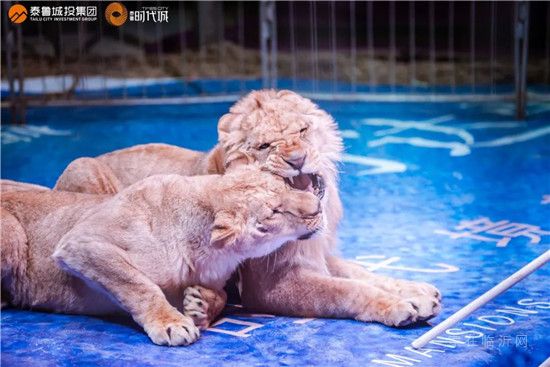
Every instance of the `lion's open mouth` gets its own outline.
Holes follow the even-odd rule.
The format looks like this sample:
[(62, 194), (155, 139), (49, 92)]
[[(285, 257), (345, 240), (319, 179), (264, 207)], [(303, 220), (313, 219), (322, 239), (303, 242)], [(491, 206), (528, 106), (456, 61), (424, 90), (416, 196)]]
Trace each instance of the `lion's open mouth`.
[(318, 175), (314, 174), (301, 174), (296, 176), (290, 177), (286, 177), (285, 180), (288, 185), (298, 190), (307, 191), (311, 192), (320, 198), (324, 197), (325, 191), (325, 183), (322, 177)]

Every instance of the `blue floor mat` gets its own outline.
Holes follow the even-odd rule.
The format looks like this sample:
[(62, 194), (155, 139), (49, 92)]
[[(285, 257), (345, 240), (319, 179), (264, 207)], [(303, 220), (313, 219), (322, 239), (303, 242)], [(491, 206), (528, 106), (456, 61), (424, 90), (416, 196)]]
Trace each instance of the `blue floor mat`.
[[(550, 104), (530, 104), (527, 122), (514, 121), (514, 105), (506, 103), (320, 103), (336, 118), (345, 139), (346, 153), (341, 169), (340, 191), (346, 212), (339, 231), (341, 254), (378, 273), (435, 283), (444, 295), (444, 311), (430, 323), (437, 324), (550, 247)], [(454, 327), (419, 352), (409, 348), (409, 343), (429, 329), (429, 324), (399, 329), (349, 320), (303, 319), (248, 314), (238, 307), (229, 307), (220, 322), (191, 347), (172, 348), (155, 346), (131, 320), (62, 315), (16, 310), (1, 311), (1, 361), (3, 366), (70, 366), (74, 365), (137, 366), (179, 365), (226, 366), (312, 365), (333, 366), (537, 366), (550, 355), (550, 293), (548, 285), (550, 269), (547, 265)], [(163, 142), (206, 151), (216, 143), (216, 119), (229, 109), (229, 104), (175, 106), (57, 107), (32, 108), (28, 113), (27, 127), (2, 126), (2, 177), (51, 186), (67, 164), (76, 157), (97, 155), (115, 149), (146, 142)], [(2, 109), (2, 121), (7, 121), (6, 111)]]

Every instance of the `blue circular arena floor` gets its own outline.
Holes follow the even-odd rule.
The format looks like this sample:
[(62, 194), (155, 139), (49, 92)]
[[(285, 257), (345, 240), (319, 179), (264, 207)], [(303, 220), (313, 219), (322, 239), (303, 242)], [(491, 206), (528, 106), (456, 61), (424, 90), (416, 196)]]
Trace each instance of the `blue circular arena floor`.
[[(506, 103), (323, 103), (319, 104), (336, 118), (345, 139), (346, 152), (341, 169), (340, 191), (346, 211), (339, 234), (341, 254), (378, 273), (435, 283), (444, 295), (443, 313), (430, 323), (437, 324), (550, 247), (550, 104), (529, 104), (527, 122), (514, 121), (514, 105)], [(155, 346), (130, 319), (84, 317), (8, 309), (1, 314), (1, 362), (3, 366), (156, 366), (160, 365), (243, 366), (308, 365), (331, 366), (537, 366), (550, 355), (550, 293), (548, 285), (550, 266), (545, 266), (417, 352), (407, 345), (430, 328), (427, 324), (399, 329), (349, 320), (299, 319), (269, 315), (251, 315), (238, 307), (229, 307), (222, 319), (193, 346), (173, 348)], [(177, 106), (49, 107), (29, 109), (27, 126), (2, 126), (2, 178), (52, 186), (66, 165), (77, 157), (95, 155), (136, 144), (162, 142), (205, 151), (216, 143), (216, 119), (229, 109), (229, 104)]]

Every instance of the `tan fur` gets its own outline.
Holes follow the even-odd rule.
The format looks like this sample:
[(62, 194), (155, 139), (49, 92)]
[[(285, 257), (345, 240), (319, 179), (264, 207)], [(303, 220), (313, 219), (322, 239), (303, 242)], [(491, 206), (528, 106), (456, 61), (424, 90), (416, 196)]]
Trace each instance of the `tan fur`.
[[(264, 256), (288, 241), (321, 230), (323, 226), (319, 199), (313, 194), (289, 188), (280, 177), (251, 166), (237, 169), (223, 176), (218, 175), (187, 177), (176, 175), (158, 175), (147, 178), (113, 195), (96, 195), (44, 190), (10, 191), (2, 193), (2, 243), (2, 290), (14, 306), (59, 312), (85, 314), (99, 314), (123, 311), (129, 312), (156, 344), (187, 345), (198, 338), (199, 333), (193, 322), (203, 329), (222, 310), (226, 299), (222, 287), (241, 262), (252, 257)], [(183, 293), (185, 287), (199, 285), (189, 290)], [(186, 311), (183, 315), (174, 306)]]
[[(365, 321), (376, 321), (391, 325), (402, 325), (432, 317), (440, 311), (440, 295), (438, 290), (429, 284), (413, 282), (375, 275), (356, 265), (332, 254), (336, 246), (336, 229), (342, 214), (342, 207), (338, 193), (337, 163), (342, 149), (342, 141), (332, 118), (309, 100), (291, 91), (264, 90), (251, 93), (238, 102), (220, 120), (218, 126), (219, 142), (209, 153), (200, 153), (177, 147), (158, 144), (143, 145), (117, 151), (98, 157), (98, 161), (107, 166), (113, 176), (126, 185), (151, 174), (160, 172), (193, 175), (216, 171), (254, 162), (258, 162), (276, 174), (286, 177), (296, 177), (301, 173), (314, 173), (323, 177), (328, 186), (322, 204), (327, 227), (321, 236), (304, 241), (291, 242), (271, 255), (249, 261), (240, 268), (243, 304), (255, 310), (293, 316), (354, 318)], [(63, 190), (68, 189), (62, 182), (77, 182), (89, 173), (64, 172), (55, 189)]]
[(0, 182), (0, 191), (3, 192), (26, 191), (32, 191), (37, 190), (41, 191), (46, 190), (50, 190), (49, 188), (38, 185), (33, 184), (25, 183), (9, 180), (2, 179)]

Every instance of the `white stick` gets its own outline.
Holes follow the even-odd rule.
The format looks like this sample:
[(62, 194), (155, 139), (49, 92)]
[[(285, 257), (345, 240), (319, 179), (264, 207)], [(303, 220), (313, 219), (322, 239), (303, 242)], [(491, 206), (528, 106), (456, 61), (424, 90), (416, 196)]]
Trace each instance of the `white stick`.
[(501, 282), (479, 297), (421, 336), (412, 342), (411, 346), (416, 349), (422, 348), (430, 341), (440, 334), (495, 298), (499, 295), (507, 290), (545, 264), (550, 260), (550, 250), (547, 251), (529, 263), (512, 275)]

